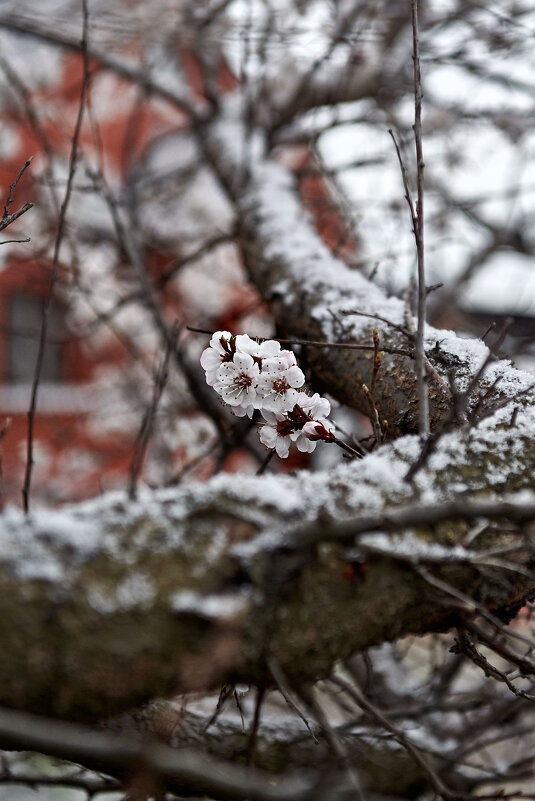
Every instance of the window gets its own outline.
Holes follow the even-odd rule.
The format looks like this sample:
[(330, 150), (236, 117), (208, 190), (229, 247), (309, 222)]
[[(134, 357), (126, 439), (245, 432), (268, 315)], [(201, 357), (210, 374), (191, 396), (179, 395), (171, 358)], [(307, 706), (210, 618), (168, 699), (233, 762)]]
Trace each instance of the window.
[[(16, 291), (10, 296), (7, 324), (6, 380), (11, 383), (27, 383), (33, 381), (38, 352), (44, 299), (38, 296)], [(58, 302), (52, 302), (49, 309), (47, 340), (43, 357), (41, 376), (42, 382), (58, 382), (63, 379), (62, 360), (62, 347), (65, 331), (63, 323), (63, 310)]]

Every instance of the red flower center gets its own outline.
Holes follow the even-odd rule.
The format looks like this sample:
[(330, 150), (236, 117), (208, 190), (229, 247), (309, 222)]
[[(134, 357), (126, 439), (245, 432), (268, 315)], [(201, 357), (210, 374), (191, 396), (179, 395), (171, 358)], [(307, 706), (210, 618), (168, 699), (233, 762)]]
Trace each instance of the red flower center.
[(283, 377), (275, 380), (271, 383), (276, 394), (284, 394), (290, 387), (285, 378)]
[(250, 387), (253, 382), (253, 378), (246, 373), (241, 373), (233, 378), (233, 382), (238, 386), (244, 388)]

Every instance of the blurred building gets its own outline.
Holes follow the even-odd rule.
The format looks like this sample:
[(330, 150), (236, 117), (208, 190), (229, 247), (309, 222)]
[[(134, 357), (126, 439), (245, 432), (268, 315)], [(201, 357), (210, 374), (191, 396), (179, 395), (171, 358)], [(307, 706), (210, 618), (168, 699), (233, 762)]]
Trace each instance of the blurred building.
[[(114, 265), (114, 279), (101, 265), (116, 238), (111, 212), (99, 195), (89, 191), (96, 171), (116, 195), (127, 194), (138, 163), (163, 163), (162, 176), (187, 174), (192, 144), (186, 116), (176, 106), (145, 94), (141, 87), (92, 61), (91, 80), (80, 140), (81, 163), (77, 171), (54, 294), (48, 313), (48, 333), (43, 356), (34, 433), (33, 499), (53, 503), (88, 497), (115, 486), (124, 487), (151, 384), (133, 362), (135, 354), (151, 350), (154, 339), (143, 334), (143, 300), (134, 309), (123, 302), (125, 293), (139, 291), (139, 282), (129, 272), (128, 258)], [(32, 155), (33, 161), (15, 189), (12, 210), (32, 201), (36, 206), (5, 232), (7, 240), (31, 236), (32, 242), (4, 245), (0, 284), (0, 428), (9, 418), (10, 424), (2, 443), (2, 500), (20, 503), (27, 457), (28, 411), (38, 352), (43, 309), (51, 283), (53, 250), (83, 78), (83, 62), (80, 53), (50, 49), (51, 68), (35, 72), (24, 83), (14, 65), (4, 70), (5, 84), (0, 96), (4, 143), (0, 143), (0, 184), (4, 197), (22, 165)], [(157, 187), (164, 210), (156, 210), (145, 255), (148, 277), (157, 285), (161, 304), (169, 320), (177, 318), (196, 325), (200, 321), (212, 327), (260, 334), (265, 310), (260, 298), (245, 281), (232, 243), (224, 243), (216, 261), (209, 261), (193, 275), (174, 267), (195, 245), (194, 230), (209, 195), (213, 204), (216, 191), (201, 177), (197, 188), (193, 184), (177, 206), (165, 207), (163, 182)], [(323, 237), (336, 253), (350, 259), (358, 245), (342, 221), (335, 188), (307, 148), (294, 147), (283, 156), (295, 170), (305, 203)], [(188, 462), (184, 436), (201, 443), (210, 435), (188, 398), (168, 423), (167, 438), (155, 445), (156, 457), (169, 466), (166, 477)], [(181, 77), (195, 97), (204, 94), (202, 65), (191, 49), (183, 48), (178, 55)], [(223, 60), (218, 69), (218, 91), (224, 92), (236, 86), (236, 80)], [(112, 329), (116, 312), (126, 317), (124, 337)], [(240, 457), (229, 453), (226, 469), (240, 467)], [(23, 37), (21, 47), (31, 49), (33, 40)], [(226, 213), (223, 202), (216, 216), (222, 220)], [(152, 471), (156, 484), (161, 475)]]

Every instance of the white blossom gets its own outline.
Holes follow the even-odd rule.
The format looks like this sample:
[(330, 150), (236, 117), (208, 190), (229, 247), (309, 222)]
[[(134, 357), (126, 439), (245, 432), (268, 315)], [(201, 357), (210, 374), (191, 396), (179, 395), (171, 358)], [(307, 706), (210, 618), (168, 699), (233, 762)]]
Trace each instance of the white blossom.
[(260, 343), (245, 334), (243, 335), (237, 335), (235, 339), (236, 351), (247, 353), (255, 359), (263, 360), (277, 357), (281, 354), (280, 343), (274, 340), (266, 340)]
[(290, 350), (281, 350), (280, 343), (274, 340), (257, 341), (245, 334), (234, 336), (226, 331), (218, 331), (211, 338), (210, 345), (201, 355), (201, 364), (206, 372), (206, 380), (232, 409), (234, 416), (252, 418), (255, 410), (259, 408), (265, 421), (259, 432), (261, 442), (270, 449), (275, 449), (280, 458), (287, 458), (292, 441), (300, 452), (313, 452), (318, 440), (333, 441), (333, 425), (326, 419), (330, 412), (330, 402), (316, 393), (311, 396), (298, 389), (304, 384), (304, 374), (297, 365), (295, 354)]
[(291, 411), (298, 400), (298, 388), (304, 384), (304, 373), (295, 365), (288, 366), (288, 362), (284, 356), (263, 361), (262, 370), (259, 376), (257, 389), (258, 397), (258, 408), (264, 409), (274, 412)]
[(254, 361), (252, 356), (246, 353), (236, 352), (232, 361), (222, 363), (217, 372), (217, 379), (213, 386), (215, 390), (222, 397), (225, 402), (234, 407), (246, 407), (255, 403), (256, 395), (256, 389), (259, 373), (259, 367)]
[(244, 405), (233, 406), (232, 410), (232, 414), (237, 417), (241, 418), (246, 416), (250, 419), (252, 419), (255, 409), (255, 404), (251, 403), (244, 406)]
[(288, 458), (291, 442), (295, 443), (299, 451), (310, 453), (314, 451), (317, 443), (304, 436), (301, 429), (294, 426), (302, 426), (304, 421), (294, 420), (286, 413), (282, 412), (276, 413), (265, 410), (260, 411), (266, 422), (261, 428), (259, 433), (260, 441), (268, 448), (275, 449), (280, 458)]
[(206, 381), (209, 386), (214, 386), (217, 379), (217, 371), (224, 362), (230, 362), (233, 357), (231, 346), (232, 335), (227, 331), (217, 331), (212, 336), (209, 347), (202, 352), (200, 360), (201, 365), (206, 373)]
[(267, 447), (271, 449), (275, 449), (280, 458), (287, 458), (289, 454), (289, 450), (291, 442), (291, 430), (289, 429), (287, 417), (281, 413), (277, 414), (269, 411), (262, 410), (262, 414), (266, 422), (261, 428), (259, 434), (260, 441)]
[[(291, 443), (294, 442), (299, 451), (309, 453), (314, 452), (318, 438), (310, 439), (304, 429), (307, 424), (313, 425), (317, 422), (314, 418), (320, 415), (326, 415), (330, 413), (330, 402), (316, 393), (312, 397), (299, 391), (297, 401), (292, 410), (288, 411), (272, 412), (265, 409), (260, 410), (265, 422), (260, 431), (260, 441), (269, 448), (275, 448), (281, 458), (287, 458)], [(320, 422), (329, 424), (325, 419)]]
[(331, 404), (326, 398), (322, 397), (317, 393), (309, 397), (306, 393), (300, 392), (297, 402), (301, 409), (314, 420), (328, 417), (331, 411)]

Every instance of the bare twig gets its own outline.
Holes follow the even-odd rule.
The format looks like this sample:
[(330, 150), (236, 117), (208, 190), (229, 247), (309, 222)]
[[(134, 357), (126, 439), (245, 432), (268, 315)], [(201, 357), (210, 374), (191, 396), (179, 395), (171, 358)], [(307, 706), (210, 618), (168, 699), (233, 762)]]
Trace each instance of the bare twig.
[(3, 504), (3, 451), (3, 447), (2, 443), (11, 425), (11, 418), (6, 418), (0, 429), (0, 508)]
[(383, 441), (383, 433), (379, 416), (375, 401), (372, 393), (365, 383), (362, 386), (362, 390), (369, 406), (370, 410), (370, 420), (376, 444), (381, 444)]
[(137, 493), (137, 483), (143, 463), (149, 439), (153, 430), (156, 411), (168, 378), (170, 357), (176, 345), (180, 329), (176, 323), (166, 344), (165, 351), (155, 378), (152, 400), (143, 418), (136, 442), (136, 449), (130, 466), (128, 492), (129, 500), (135, 500)]
[[(274, 340), (281, 344), (298, 345), (333, 348), (351, 349), (365, 351), (373, 351), (375, 346), (366, 344), (354, 343), (344, 343), (299, 339), (288, 339), (276, 337), (259, 337), (251, 336), (258, 341)], [(409, 356), (412, 354), (407, 350), (385, 346), (383, 349), (385, 353), (397, 355)], [(192, 332), (211, 336), (213, 332), (205, 329), (199, 329), (188, 325), (185, 329)], [(359, 312), (346, 312), (349, 314), (359, 314)]]
[(356, 683), (351, 684), (338, 676), (331, 678), (335, 684), (343, 689), (355, 703), (372, 717), (385, 729), (391, 733), (394, 737), (408, 752), (427, 775), (435, 791), (445, 798), (454, 798), (458, 796), (447, 788), (427, 759), (405, 734), (401, 729), (396, 726), (371, 702), (365, 696)]
[(26, 237), (28, 238), (20, 239), (4, 240), (0, 241), (0, 245), (8, 244), (23, 243), (28, 243), (31, 241), (31, 237)]
[(321, 728), (332, 752), (337, 758), (347, 774), (353, 787), (355, 798), (359, 801), (366, 801), (362, 788), (360, 779), (355, 766), (350, 762), (347, 748), (343, 740), (330, 723), (328, 718), (315, 696), (315, 692), (313, 687), (301, 689), (301, 694)]
[(256, 475), (262, 475), (266, 470), (270, 462), (275, 454), (275, 450), (270, 450), (256, 472)]
[(412, 343), (414, 339), (413, 335), (405, 328), (378, 314), (374, 313), (369, 313), (356, 310), (344, 310), (339, 313), (345, 316), (355, 315), (377, 320), (383, 322), (401, 333)]
[(429, 418), (429, 404), (424, 362), (425, 355), (424, 346), (424, 338), (426, 319), (426, 310), (427, 290), (425, 280), (424, 247), (424, 166), (421, 117), (422, 111), (422, 90), (418, 20), (418, 0), (411, 0), (411, 16), (413, 36), (414, 93), (415, 105), (415, 121), (413, 126), (416, 152), (417, 180), (416, 226), (414, 233), (417, 250), (418, 278), (418, 308), (417, 312), (418, 322), (416, 345), (416, 367), (418, 390), (418, 408), (419, 430), (420, 434), (427, 438), (430, 429)]
[(247, 764), (251, 764), (253, 760), (260, 721), (261, 711), (266, 689), (262, 687), (258, 687), (256, 693), (255, 708), (248, 741), (247, 746)]
[(72, 142), (69, 164), (69, 170), (64, 199), (60, 211), (54, 249), (51, 278), (48, 293), (44, 304), (38, 351), (31, 393), (30, 406), (28, 412), (27, 457), (24, 484), (22, 491), (24, 511), (28, 514), (33, 466), (33, 446), (34, 424), (37, 402), (37, 398), (46, 342), (48, 326), (48, 316), (53, 297), (59, 266), (59, 255), (64, 233), (67, 210), (71, 196), (78, 154), (78, 148), (84, 113), (88, 85), (90, 76), (89, 67), (89, 59), (87, 49), (88, 21), (88, 13), (87, 0), (82, 0), (83, 27), (82, 32), (81, 47), (83, 58), (83, 75), (79, 107)]
[[(33, 157), (30, 157), (20, 169), (16, 177), (10, 186), (4, 206), (3, 214), (0, 220), (0, 231), (4, 230), (16, 220), (33, 207), (33, 203), (27, 202), (20, 208), (16, 212), (10, 213), (10, 208), (13, 202), (14, 191), (23, 175), (25, 171), (31, 164)], [(17, 241), (30, 241), (27, 239), (23, 240), (14, 240)]]
[(296, 701), (290, 688), (289, 687), (280, 667), (274, 657), (268, 656), (266, 660), (270, 672), (277, 688), (290, 708), (295, 712), (305, 725), (315, 743), (318, 744), (319, 742), (304, 713)]
[[(504, 671), (500, 670), (487, 659), (476, 647), (472, 639), (464, 628), (458, 627), (456, 642), (454, 653), (462, 653), (468, 657), (474, 664), (482, 669), (486, 676), (504, 683), (515, 696), (525, 698), (531, 701), (535, 700), (534, 696), (519, 688), (514, 684)], [(481, 628), (468, 623), (465, 625), (472, 633), (481, 632)], [(487, 638), (482, 640), (485, 644), (493, 650), (496, 650)]]

